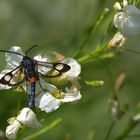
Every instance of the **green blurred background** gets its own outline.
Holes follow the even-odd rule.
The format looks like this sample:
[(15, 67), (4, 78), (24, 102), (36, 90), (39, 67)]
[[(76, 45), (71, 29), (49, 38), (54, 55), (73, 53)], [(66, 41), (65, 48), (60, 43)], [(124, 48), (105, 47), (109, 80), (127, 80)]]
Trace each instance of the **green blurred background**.
[[(20, 46), (24, 51), (34, 44), (36, 44), (40, 47), (32, 52), (31, 57), (38, 53), (46, 54), (53, 51), (63, 54), (67, 57), (72, 57), (75, 52), (86, 37), (90, 28), (96, 21), (103, 9), (107, 7), (111, 10), (114, 1), (108, 0), (21, 0), (23, 1), (15, 0), (0, 0), (0, 49), (8, 50), (12, 45)], [(49, 114), (37, 110), (37, 118), (42, 121), (43, 127), (45, 127), (58, 118), (62, 118), (62, 122), (58, 126), (38, 137), (34, 140), (42, 139), (43, 140), (92, 140), (92, 134), (95, 140), (103, 140), (111, 123), (109, 99), (113, 96), (111, 80), (108, 73), (107, 66), (97, 62), (82, 65), (82, 72), (80, 76), (82, 79), (80, 80), (81, 86), (82, 99), (78, 102), (65, 104), (56, 111)], [(126, 52), (124, 52), (107, 62), (111, 70), (114, 80), (120, 71), (125, 71), (127, 75), (124, 86), (119, 95), (119, 97), (121, 104), (129, 103), (129, 110), (123, 118), (116, 124), (114, 129), (110, 138), (112, 140), (123, 128), (124, 124), (126, 124), (128, 118), (132, 113), (139, 102), (140, 98), (140, 79), (139, 75), (140, 71), (140, 55)], [(7, 125), (7, 119), (10, 117), (15, 116), (20, 109), (28, 104), (28, 101), (25, 94), (15, 93), (14, 90), (7, 90), (3, 91), (0, 91), (0, 129), (4, 132)], [(89, 43), (81, 53), (81, 56), (90, 52), (90, 50), (94, 49), (98, 43), (98, 41), (102, 35), (102, 29), (91, 36)], [(140, 51), (139, 44), (139, 37), (134, 37), (128, 39), (125, 47)], [(99, 88), (90, 87), (85, 85), (84, 80), (105, 80), (105, 85)], [(19, 139), (21, 139), (31, 134), (38, 132), (41, 129), (26, 129)], [(1, 62), (0, 69), (1, 71), (6, 64), (4, 54), (1, 52), (0, 57)], [(114, 27), (111, 32), (106, 36), (109, 38), (116, 32)], [(134, 134), (138, 134), (140, 130), (140, 125), (133, 132)], [(139, 138), (130, 138), (134, 140), (139, 140)], [(106, 20), (104, 24), (108, 24), (108, 20)]]

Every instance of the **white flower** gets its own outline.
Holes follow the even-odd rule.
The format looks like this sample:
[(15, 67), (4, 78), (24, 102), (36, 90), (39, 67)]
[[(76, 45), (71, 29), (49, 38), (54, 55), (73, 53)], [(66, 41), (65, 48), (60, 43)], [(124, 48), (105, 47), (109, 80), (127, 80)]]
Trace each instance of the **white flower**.
[(13, 123), (8, 126), (7, 126), (6, 130), (6, 134), (5, 134), (8, 139), (15, 139), (18, 131), (21, 126), (20, 122), (19, 122), (16, 120), (14, 120)]
[(29, 108), (23, 108), (20, 112), (20, 114), (16, 117), (15, 117), (8, 119), (9, 126), (7, 126), (6, 131), (6, 137), (10, 139), (15, 139), (18, 131), (20, 127), (21, 128), (23, 126), (34, 128), (40, 127), (41, 125), (37, 120), (35, 113)]
[(140, 113), (137, 114), (132, 117), (132, 120), (135, 122), (139, 122), (140, 120)]
[[(35, 101), (35, 105), (43, 111), (45, 111), (47, 113), (51, 112), (57, 109), (58, 109), (61, 104), (62, 103), (67, 102), (71, 102), (79, 100), (81, 97), (81, 96), (80, 92), (78, 88), (79, 88), (79, 84), (78, 86), (76, 85), (72, 85), (72, 86), (69, 90), (67, 87), (65, 92), (63, 92), (59, 91), (54, 85), (53, 88), (55, 89), (51, 90), (50, 88), (49, 92), (39, 94), (36, 98)], [(50, 86), (52, 86), (51, 84)]]
[(115, 2), (114, 7), (115, 10), (121, 10), (125, 7), (128, 6), (128, 1), (127, 0), (123, 0), (120, 4), (120, 2)]
[(67, 58), (61, 62), (70, 66), (70, 70), (64, 73), (62, 73), (64, 74), (58, 77), (52, 78), (51, 81), (56, 85), (62, 85), (69, 81), (71, 81), (71, 82), (76, 78), (78, 77), (81, 72), (81, 66), (75, 59), (71, 58)]
[(114, 18), (114, 23), (115, 27), (120, 29), (122, 32), (123, 36), (128, 37), (128, 36), (132, 36), (140, 34), (140, 9), (139, 9), (132, 5), (127, 5), (127, 3), (124, 3), (122, 8), (122, 12), (117, 13)]
[(75, 60), (71, 58), (68, 58), (64, 60), (61, 62), (67, 64), (72, 68), (67, 72), (66, 72), (61, 76), (54, 78), (51, 79), (52, 82), (59, 85), (63, 84), (68, 81), (70, 81), (72, 84), (71, 88), (65, 88), (65, 92), (63, 92), (53, 85), (49, 84), (47, 84), (47, 88), (48, 92), (44, 93), (43, 92), (36, 97), (35, 101), (35, 105), (43, 111), (45, 111), (47, 113), (51, 112), (59, 108), (60, 105), (65, 102), (71, 102), (79, 100), (81, 97), (80, 90), (80, 86), (78, 80), (77, 82), (77, 77), (78, 77), (81, 71), (81, 67), (79, 63)]
[(37, 120), (35, 113), (29, 108), (23, 108), (20, 113), (17, 117), (16, 119), (23, 124), (28, 127), (35, 128), (42, 126), (41, 125)]
[(43, 111), (45, 111), (47, 113), (51, 112), (59, 108), (59, 107), (61, 103), (62, 102), (58, 99), (57, 99), (51, 95), (49, 94), (51, 93), (46, 92), (48, 93), (41, 93), (36, 97), (35, 101), (35, 105)]
[(61, 62), (67, 64), (72, 68), (70, 70), (63, 74), (63, 76), (67, 78), (68, 80), (72, 80), (77, 77), (78, 77), (81, 72), (81, 66), (75, 59), (71, 58), (68, 58), (64, 60)]

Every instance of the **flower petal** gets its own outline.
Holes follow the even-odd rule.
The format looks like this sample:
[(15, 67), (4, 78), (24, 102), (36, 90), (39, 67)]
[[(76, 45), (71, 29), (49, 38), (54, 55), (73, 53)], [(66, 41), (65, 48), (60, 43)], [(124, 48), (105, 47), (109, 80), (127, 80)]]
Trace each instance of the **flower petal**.
[(36, 55), (34, 58), (35, 60), (44, 62), (48, 62), (50, 60), (46, 57), (42, 57), (41, 55)]
[(6, 129), (6, 137), (9, 139), (15, 139), (18, 131), (21, 126), (21, 125), (16, 119), (13, 123), (13, 124), (8, 125)]
[(45, 111), (47, 113), (51, 112), (59, 108), (59, 107), (61, 103), (61, 101), (55, 98), (51, 95), (49, 93), (43, 94), (45, 93), (42, 93), (38, 95), (35, 100), (35, 105), (43, 111)]
[(71, 102), (76, 101), (82, 98), (81, 97), (80, 91), (73, 91), (73, 92), (67, 88), (66, 91), (65, 97), (62, 99), (60, 99), (62, 103), (63, 102)]
[(127, 17), (127, 14), (123, 12), (120, 12), (116, 14), (114, 18), (114, 26), (117, 28), (121, 29), (124, 23), (124, 21)]
[(67, 64), (72, 68), (67, 72), (65, 73), (62, 75), (64, 76), (70, 80), (71, 80), (77, 77), (81, 72), (81, 66), (80, 65), (75, 59), (71, 58), (68, 58), (63, 61), (61, 62)]
[(128, 17), (128, 20), (127, 18), (126, 23), (125, 21), (122, 27), (122, 34), (125, 36), (132, 36), (140, 34), (140, 15), (138, 19), (138, 17)]
[[(11, 68), (15, 68), (15, 67), (19, 66), (20, 62), (22, 61), (23, 57), (17, 54), (11, 53), (6, 53), (5, 56), (7, 63)], [(15, 52), (19, 53), (23, 55), (23, 53), (20, 47), (16, 46), (14, 46), (8, 51)]]
[(129, 6), (124, 7), (124, 11), (116, 14), (114, 18), (114, 23), (115, 27), (120, 29), (122, 32), (123, 36), (128, 37), (128, 36), (132, 36), (140, 34), (140, 9), (137, 8), (131, 5), (127, 5)]
[(35, 128), (42, 126), (41, 125), (37, 120), (35, 113), (29, 108), (23, 108), (20, 113), (17, 117), (16, 119), (24, 125), (28, 127)]
[(123, 0), (123, 7), (127, 7), (128, 5), (128, 1), (127, 0)]
[(139, 18), (140, 14), (140, 9), (139, 9), (132, 5), (128, 5), (126, 9), (127, 11), (128, 16), (136, 17)]

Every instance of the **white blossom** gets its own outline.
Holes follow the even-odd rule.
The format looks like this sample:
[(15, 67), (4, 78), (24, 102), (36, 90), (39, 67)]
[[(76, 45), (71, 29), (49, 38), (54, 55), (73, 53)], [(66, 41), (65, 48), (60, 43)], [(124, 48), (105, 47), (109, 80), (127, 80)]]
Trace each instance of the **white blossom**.
[(8, 139), (15, 139), (18, 131), (19, 131), (19, 129), (21, 126), (20, 122), (16, 121), (18, 120), (13, 120), (15, 121), (11, 124), (7, 126), (6, 130), (6, 134), (5, 134)]
[(17, 117), (16, 119), (23, 124), (28, 127), (35, 128), (42, 126), (41, 125), (37, 120), (35, 113), (29, 108), (23, 108), (20, 113)]
[(43, 111), (45, 111), (47, 113), (51, 112), (59, 108), (59, 107), (61, 103), (62, 102), (58, 99), (57, 99), (51, 95), (49, 95), (51, 94), (47, 92), (45, 93), (41, 93), (36, 97), (35, 101), (35, 105)]
[(6, 137), (9, 139), (15, 139), (18, 132), (20, 128), (24, 126), (27, 127), (36, 128), (41, 126), (41, 125), (38, 121), (34, 112), (29, 108), (23, 108), (20, 112), (18, 116), (17, 117), (13, 117), (9, 119), (8, 120), (9, 125), (7, 126), (6, 131)]
[(62, 74), (61, 76), (57, 77), (51, 79), (52, 83), (54, 83), (56, 85), (62, 85), (69, 81), (71, 82), (78, 77), (81, 72), (81, 66), (75, 59), (71, 58), (67, 58), (61, 62), (70, 66), (70, 70)]
[(55, 86), (50, 84), (47, 84), (47, 92), (45, 93), (43, 92), (38, 95), (35, 100), (35, 105), (43, 111), (45, 111), (47, 113), (51, 112), (59, 108), (62, 103), (71, 102), (79, 100), (81, 98), (80, 89), (80, 85), (77, 79), (81, 71), (81, 67), (79, 63), (74, 59), (70, 58), (68, 58), (64, 60), (61, 62), (67, 64), (72, 68), (67, 72), (66, 72), (61, 76), (54, 78), (51, 79), (52, 82), (57, 85), (58, 84), (60, 85), (66, 81), (70, 81), (72, 85), (70, 88), (66, 87), (64, 92), (59, 89)]
[[(79, 91), (79, 86), (75, 85), (72, 85), (72, 87), (70, 89), (68, 88), (65, 89), (65, 92), (60, 91), (57, 89), (58, 88), (53, 86), (54, 88), (53, 90), (49, 90), (49, 92), (47, 92), (44, 94), (43, 92), (36, 97), (35, 101), (35, 105), (43, 111), (45, 111), (47, 113), (51, 112), (59, 108), (61, 104), (62, 103), (67, 102), (71, 102), (79, 100), (81, 98), (80, 89)], [(51, 84), (50, 86), (52, 86)]]
[[(139, 9), (132, 5), (128, 5), (127, 1), (124, 1), (122, 6), (123, 6), (121, 10), (122, 10), (122, 11), (116, 14), (114, 18), (114, 23), (115, 27), (120, 29), (122, 32), (123, 36), (127, 37), (136, 35), (140, 34), (140, 9)], [(118, 8), (119, 10), (119, 5)], [(118, 6), (118, 3), (117, 4)]]
[(75, 59), (71, 58), (68, 58), (64, 60), (61, 62), (67, 64), (72, 68), (61, 76), (63, 76), (67, 78), (68, 80), (72, 80), (77, 77), (78, 77), (81, 72), (81, 66)]

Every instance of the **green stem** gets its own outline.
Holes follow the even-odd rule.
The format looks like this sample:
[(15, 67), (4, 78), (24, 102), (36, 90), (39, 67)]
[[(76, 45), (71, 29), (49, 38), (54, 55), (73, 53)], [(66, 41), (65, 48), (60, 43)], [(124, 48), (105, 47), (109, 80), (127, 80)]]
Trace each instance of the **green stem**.
[(128, 137), (128, 136), (133, 129), (137, 126), (138, 122), (134, 122), (133, 120), (129, 120), (129, 121), (127, 125), (124, 129), (122, 133), (113, 140), (122, 140)]
[(83, 64), (84, 63), (88, 63), (90, 61), (96, 60), (100, 55), (108, 49), (106, 46), (106, 44), (103, 45), (105, 46), (99, 47), (98, 45), (97, 49), (90, 53), (86, 55), (79, 58), (78, 61), (79, 63)]
[(108, 63), (104, 60), (98, 59), (98, 61), (102, 63), (105, 67), (109, 76), (109, 79), (110, 81), (113, 94), (113, 98), (116, 97), (117, 94), (114, 88), (115, 80), (114, 80), (112, 72), (110, 67)]
[(34, 138), (39, 136), (43, 134), (44, 133), (45, 133), (53, 128), (61, 122), (61, 119), (59, 118), (53, 122), (48, 126), (43, 129), (42, 129), (36, 133), (33, 134), (22, 139), (23, 140), (29, 140), (34, 139)]
[(113, 127), (114, 127), (116, 122), (114, 121), (113, 121), (110, 126), (104, 140), (108, 140), (111, 133), (113, 129)]
[[(102, 60), (98, 59), (102, 64), (104, 64), (107, 70), (107, 72), (109, 76), (110, 82), (111, 80), (111, 85), (113, 93), (113, 98), (117, 97), (116, 96), (116, 92), (114, 88), (114, 81), (111, 70), (107, 62)], [(116, 123), (116, 121), (112, 121), (107, 133), (104, 140), (108, 140), (113, 129)]]
[(133, 0), (133, 1), (132, 5), (136, 5), (136, 1), (138, 0)]
[(103, 22), (106, 17), (107, 17), (107, 13), (110, 11), (106, 9), (105, 8), (102, 14), (101, 14), (98, 20), (95, 24), (96, 25), (93, 24), (87, 36), (79, 48), (76, 52), (73, 57), (74, 57), (74, 58), (78, 56), (80, 52), (86, 45), (89, 40), (91, 35), (99, 28), (102, 22), (102, 20)]
[(140, 52), (138, 51), (125, 48), (124, 50), (127, 52), (131, 53), (138, 54), (140, 55)]

